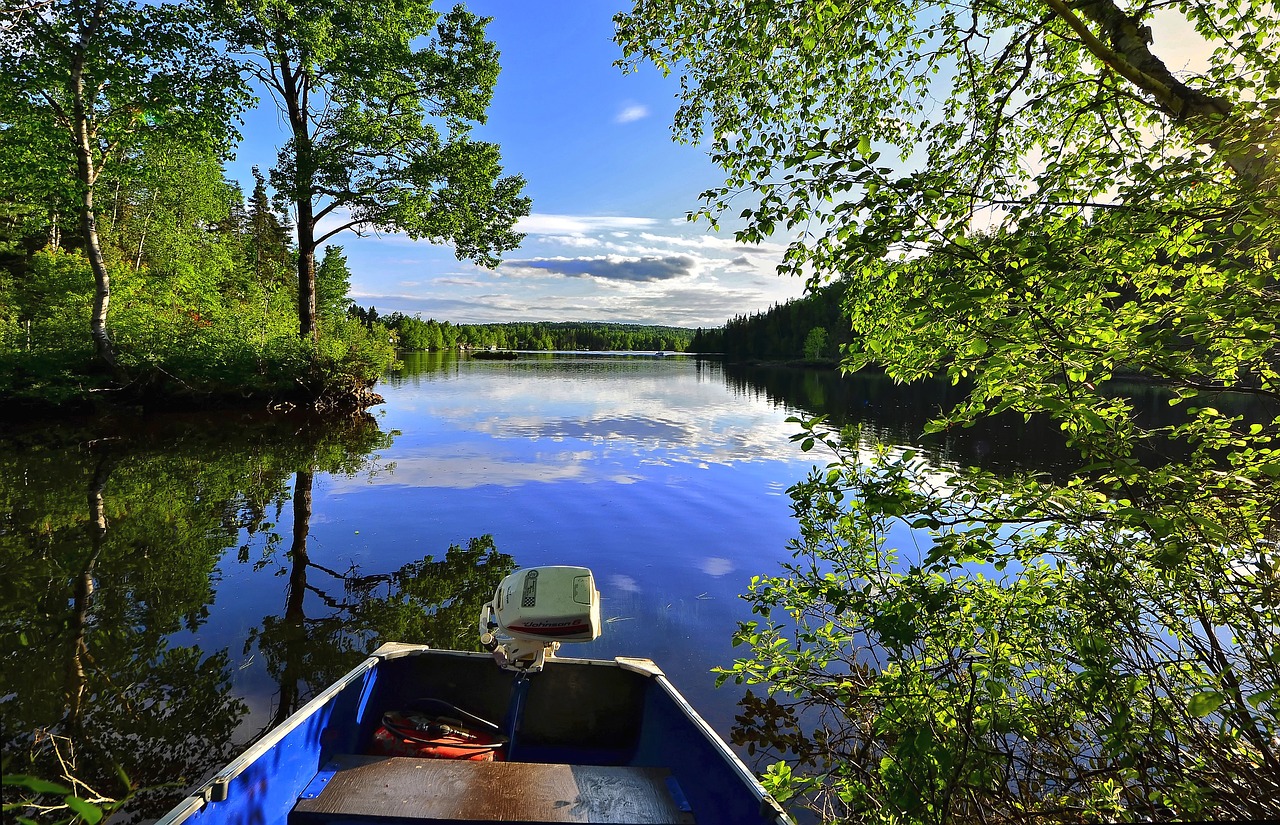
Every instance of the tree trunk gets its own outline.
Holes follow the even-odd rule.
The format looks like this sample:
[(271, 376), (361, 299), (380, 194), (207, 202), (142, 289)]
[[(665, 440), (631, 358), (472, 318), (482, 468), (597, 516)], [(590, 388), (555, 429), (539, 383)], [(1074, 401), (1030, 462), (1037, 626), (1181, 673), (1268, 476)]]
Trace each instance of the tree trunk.
[(310, 563), (307, 546), (312, 506), (313, 471), (308, 470), (296, 472), (293, 502), (293, 538), (289, 555), (291, 565), (284, 617), (286, 644), (282, 664), (279, 701), (273, 720), (273, 725), (281, 723), (300, 706), (299, 683), (305, 675), (306, 645), (306, 620), (304, 604), (307, 587), (307, 569)]
[[(312, 144), (308, 127), (307, 112), (308, 78), (302, 70), (295, 71), (286, 57), (280, 60), (281, 79), (292, 131), (295, 160), (293, 188), (295, 206), (297, 211), (298, 259), (298, 301), (299, 335), (314, 340), (319, 336), (316, 326), (315, 266), (315, 222), (313, 202), (313, 175)], [(287, 55), (287, 49), (280, 48), (280, 55)]]
[(88, 189), (85, 194), (81, 209), (82, 230), (85, 236), (85, 249), (95, 280), (94, 300), (90, 321), (90, 329), (97, 356), (116, 374), (120, 374), (121, 370), (107, 326), (110, 297), (110, 281), (98, 239), (93, 203), (92, 189)]
[(85, 665), (88, 658), (88, 629), (90, 625), (89, 614), (95, 588), (94, 577), (97, 563), (102, 553), (108, 526), (105, 512), (104, 491), (106, 482), (115, 462), (103, 457), (98, 462), (88, 490), (89, 526), (91, 552), (79, 575), (73, 582), (73, 594), (68, 628), (72, 636), (71, 654), (65, 668), (64, 697), (67, 709), (67, 723), (72, 731), (78, 730), (83, 712), (83, 703), (88, 681)]
[[(77, 180), (81, 189), (80, 218), (86, 253), (95, 281), (95, 291), (90, 323), (90, 330), (97, 355), (115, 375), (120, 376), (122, 372), (107, 327), (107, 321), (110, 299), (110, 281), (98, 236), (94, 203), (94, 187), (98, 173), (94, 160), (89, 118), (90, 114), (85, 100), (84, 55), (81, 49), (72, 62), (70, 81), (73, 100), (72, 124), (77, 164)], [(90, 33), (97, 26), (100, 3), (89, 26)]]
[(143, 254), (145, 239), (149, 226), (150, 214), (148, 214), (143, 226), (141, 232), (137, 249), (135, 264), (135, 271), (139, 271)]
[(314, 340), (318, 338), (318, 330), (316, 326), (316, 296), (314, 222), (312, 204), (309, 197), (300, 197), (296, 202), (298, 217), (297, 228), (299, 252), (298, 259), (298, 302), (299, 336)]
[[(1255, 143), (1241, 141), (1240, 135), (1231, 135), (1230, 131), (1234, 105), (1230, 100), (1210, 95), (1183, 84), (1161, 59), (1151, 53), (1152, 33), (1137, 16), (1129, 15), (1112, 0), (1093, 0), (1075, 5), (1064, 0), (1046, 0), (1047, 5), (1076, 32), (1085, 48), (1107, 66), (1126, 79), (1152, 100), (1156, 108), (1195, 136), (1195, 142), (1211, 147), (1243, 183), (1256, 186), (1265, 178), (1274, 159), (1270, 153)], [(1094, 33), (1077, 15), (1077, 11), (1098, 26), (1101, 36)]]

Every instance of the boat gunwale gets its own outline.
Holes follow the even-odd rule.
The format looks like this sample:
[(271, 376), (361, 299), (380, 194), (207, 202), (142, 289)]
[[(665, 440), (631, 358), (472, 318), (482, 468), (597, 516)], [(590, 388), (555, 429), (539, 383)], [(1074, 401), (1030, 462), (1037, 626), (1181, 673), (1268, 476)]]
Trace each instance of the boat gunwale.
[[(319, 693), (218, 771), (210, 781), (194, 793), (185, 798), (153, 825), (177, 825), (209, 803), (227, 801), (229, 784), (252, 765), (272, 750), (282, 740), (356, 680), (364, 676), (384, 661), (417, 654), (432, 649), (428, 646), (399, 643), (385, 643), (371, 653), (351, 670)], [(452, 651), (432, 651), (437, 652), (462, 652)]]
[(760, 800), (762, 818), (772, 817), (778, 825), (794, 825), (793, 821), (777, 801), (763, 786), (758, 779), (732, 750), (724, 740), (702, 717), (687, 699), (676, 689), (663, 672), (655, 668), (657, 672), (650, 674), (657, 684), (686, 716), (703, 734), (712, 746), (754, 792)]

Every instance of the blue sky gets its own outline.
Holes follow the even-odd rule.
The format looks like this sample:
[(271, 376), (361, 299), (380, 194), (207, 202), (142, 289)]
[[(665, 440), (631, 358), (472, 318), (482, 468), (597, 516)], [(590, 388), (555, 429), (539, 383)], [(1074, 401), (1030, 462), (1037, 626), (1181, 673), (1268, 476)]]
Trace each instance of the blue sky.
[[(501, 52), (502, 69), (487, 122), (474, 135), (501, 145), (506, 171), (524, 175), (534, 212), (518, 226), (528, 236), (495, 271), (455, 260), (452, 250), (394, 235), (359, 237), (345, 232), (330, 241), (344, 247), (352, 273), (352, 297), (362, 305), (461, 323), (531, 320), (581, 320), (712, 327), (737, 314), (762, 310), (803, 293), (803, 283), (774, 274), (783, 251), (782, 239), (752, 248), (736, 244), (728, 231), (713, 235), (704, 223), (688, 224), (684, 214), (698, 205), (698, 194), (723, 180), (702, 147), (673, 143), (669, 126), (677, 104), (678, 78), (665, 78), (650, 66), (626, 76), (613, 64), (621, 52), (613, 42), (613, 14), (629, 6), (628, 0), (469, 0), (472, 12), (494, 18), (487, 31)], [(245, 117), (244, 138), (228, 173), (251, 190), (253, 164), (268, 170), (286, 136), (271, 101)], [(1210, 50), (1182, 17), (1162, 12), (1152, 23), (1174, 70), (1204, 71)], [(439, 0), (437, 9), (450, 8), (454, 0)]]
[[(347, 232), (330, 241), (344, 246), (352, 273), (352, 297), (361, 305), (463, 323), (523, 320), (582, 320), (709, 327), (803, 293), (803, 283), (773, 273), (783, 249), (780, 243), (744, 248), (726, 231), (713, 235), (703, 222), (689, 224), (683, 216), (698, 204), (698, 194), (722, 180), (702, 147), (674, 144), (670, 130), (679, 83), (649, 67), (625, 76), (613, 64), (621, 52), (613, 42), (612, 15), (625, 4), (603, 0), (561, 0), (531, 3), (506, 0), (472, 0), (466, 5), (475, 13), (494, 18), (487, 31), (501, 52), (502, 69), (487, 123), (474, 134), (501, 145), (506, 170), (525, 176), (533, 213), (518, 226), (527, 235), (521, 248), (507, 253), (503, 264), (493, 271), (455, 260), (452, 250), (394, 235), (359, 237)], [(280, 120), (269, 102), (245, 117), (244, 139), (228, 172), (248, 188), (252, 187), (251, 166), (270, 167), (283, 137)]]

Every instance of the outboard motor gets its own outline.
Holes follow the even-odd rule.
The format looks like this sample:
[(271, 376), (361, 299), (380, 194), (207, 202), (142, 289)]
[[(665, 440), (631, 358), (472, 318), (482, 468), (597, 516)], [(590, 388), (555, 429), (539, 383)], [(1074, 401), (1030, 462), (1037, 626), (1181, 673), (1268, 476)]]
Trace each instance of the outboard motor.
[(505, 669), (526, 673), (538, 672), (543, 668), (546, 658), (553, 656), (561, 642), (589, 642), (601, 635), (600, 598), (590, 569), (573, 566), (546, 566), (519, 570), (507, 576), (498, 587), (493, 600), (482, 608), (479, 624), (480, 642), (493, 653), (497, 664)]
[(479, 624), (480, 642), (491, 651), (500, 668), (516, 672), (509, 704), (502, 726), (506, 738), (505, 753), (507, 761), (518, 761), (519, 735), (531, 674), (542, 671), (547, 658), (553, 657), (561, 642), (589, 642), (601, 635), (600, 598), (590, 569), (573, 566), (546, 566), (519, 570), (507, 576), (498, 587), (493, 600), (482, 608)]

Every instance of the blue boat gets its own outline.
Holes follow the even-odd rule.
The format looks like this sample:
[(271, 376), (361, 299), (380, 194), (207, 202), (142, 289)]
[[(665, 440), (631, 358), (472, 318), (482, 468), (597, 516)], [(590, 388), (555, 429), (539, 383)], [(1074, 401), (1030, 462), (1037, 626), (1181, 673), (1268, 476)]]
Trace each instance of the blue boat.
[[(387, 643), (247, 750), (157, 822), (161, 825), (412, 825), (434, 822), (752, 823), (787, 825), (792, 822), (732, 751), (650, 660), (620, 657), (610, 661), (556, 658), (554, 640), (581, 641), (598, 634), (598, 594), (586, 568), (541, 568), (508, 576), (481, 620), (482, 640), (494, 654), (438, 650), (419, 645)], [(512, 621), (523, 592), (526, 609), (540, 569), (544, 592), (565, 570), (577, 576), (569, 603), (597, 602), (581, 612), (588, 626), (578, 627), (578, 618), (548, 619), (528, 610)]]

